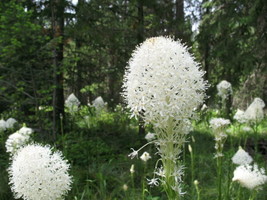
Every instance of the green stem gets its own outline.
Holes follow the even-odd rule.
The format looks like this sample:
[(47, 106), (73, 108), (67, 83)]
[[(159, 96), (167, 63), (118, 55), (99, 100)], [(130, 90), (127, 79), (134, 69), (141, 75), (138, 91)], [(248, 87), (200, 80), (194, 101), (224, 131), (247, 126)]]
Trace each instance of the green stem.
[(194, 184), (197, 192), (197, 200), (200, 200), (200, 191), (198, 186), (198, 182), (197, 184)]
[(222, 198), (222, 191), (221, 193), (222, 185), (222, 179), (221, 181), (222, 177), (222, 157), (218, 157), (217, 159), (217, 163), (218, 177), (218, 200), (221, 200)]
[(240, 186), (239, 184), (238, 191), (238, 199), (236, 200), (241, 200), (241, 191)]
[(249, 200), (254, 200), (255, 199), (257, 195), (257, 191), (255, 190), (254, 189), (249, 198)]
[(169, 200), (179, 200), (179, 195), (173, 188), (175, 185), (175, 180), (173, 174), (175, 169), (176, 163), (173, 159), (173, 156), (174, 148), (179, 148), (174, 146), (173, 129), (173, 121), (170, 119), (168, 122), (167, 134), (166, 146), (162, 147), (164, 150), (165, 155), (164, 158), (162, 158), (163, 165), (165, 173), (165, 180), (164, 189), (166, 193)]
[[(194, 156), (193, 151), (194, 150), (190, 151), (191, 163), (191, 183), (192, 185), (193, 186), (194, 182)], [(192, 193), (194, 191), (192, 190)], [(192, 187), (192, 189), (193, 189), (193, 187)]]
[(145, 199), (146, 185), (145, 179), (146, 175), (146, 171), (147, 165), (145, 161), (144, 166), (145, 164), (144, 169), (144, 174), (142, 178), (142, 200), (144, 200)]

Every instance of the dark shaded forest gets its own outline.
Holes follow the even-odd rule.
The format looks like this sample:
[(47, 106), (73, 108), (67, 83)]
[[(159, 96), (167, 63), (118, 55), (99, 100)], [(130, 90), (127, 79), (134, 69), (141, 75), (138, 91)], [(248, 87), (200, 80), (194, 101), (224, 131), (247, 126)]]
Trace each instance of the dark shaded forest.
[(266, 100), (266, 54), (267, 45), (266, 26), (266, 2), (260, 0), (253, 2), (245, 0), (235, 1), (224, 1), (220, 0), (208, 1), (189, 1), (123, 0), (114, 1), (104, 0), (91, 1), (79, 0), (75, 5), (70, 1), (60, 0), (42, 1), (8, 1), (2, 0), (0, 6), (1, 12), (0, 47), (0, 62), (1, 78), (0, 109), (2, 117), (12, 114), (21, 119), (31, 115), (31, 123), (38, 124), (39, 128), (44, 128), (40, 106), (47, 107), (53, 107), (53, 113), (48, 115), (53, 118), (53, 125), (48, 125), (57, 134), (60, 114), (64, 115), (64, 102), (69, 94), (74, 93), (84, 105), (93, 101), (98, 96), (102, 96), (111, 108), (122, 102), (120, 95), (124, 70), (131, 53), (136, 45), (148, 37), (166, 35), (179, 39), (189, 47), (206, 72), (206, 78), (211, 85), (209, 92), (210, 98), (208, 103), (212, 104), (216, 92), (215, 85), (224, 80), (231, 82), (234, 88), (234, 103), (246, 106), (253, 99), (255, 95)]

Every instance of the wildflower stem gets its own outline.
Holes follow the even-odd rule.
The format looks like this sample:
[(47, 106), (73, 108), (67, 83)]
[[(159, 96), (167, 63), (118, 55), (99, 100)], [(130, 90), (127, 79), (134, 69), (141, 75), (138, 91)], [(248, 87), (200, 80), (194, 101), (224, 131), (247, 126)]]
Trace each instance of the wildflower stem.
[(253, 190), (249, 198), (249, 200), (253, 200), (256, 199), (257, 193), (257, 191), (255, 190)]
[(191, 165), (191, 183), (193, 186), (194, 182), (194, 157), (193, 150), (190, 151)]
[(218, 177), (217, 176), (218, 180), (218, 200), (221, 200), (222, 198), (221, 190), (222, 184), (222, 179), (221, 181), (222, 177), (222, 157), (218, 157), (217, 159), (217, 163)]
[(241, 200), (241, 191), (240, 186), (239, 184), (238, 191), (238, 195), (237, 200)]
[(175, 181), (175, 175), (174, 175), (176, 167), (176, 157), (174, 152), (176, 151), (175, 148), (182, 148), (182, 144), (175, 144), (174, 133), (174, 126), (173, 121), (171, 118), (168, 122), (168, 127), (165, 134), (166, 138), (164, 143), (161, 147), (162, 152), (163, 150), (164, 156), (162, 156), (162, 161), (165, 174), (165, 180), (164, 189), (168, 197), (168, 199), (174, 200), (178, 200), (180, 199), (179, 192), (174, 189), (176, 188), (178, 184), (176, 179)]
[(197, 200), (200, 200), (200, 192), (199, 188), (198, 183), (193, 185), (195, 185), (195, 188), (197, 192)]
[(146, 183), (145, 179), (146, 175), (147, 164), (145, 161), (144, 168), (144, 173), (142, 179), (142, 200), (145, 200), (146, 184)]

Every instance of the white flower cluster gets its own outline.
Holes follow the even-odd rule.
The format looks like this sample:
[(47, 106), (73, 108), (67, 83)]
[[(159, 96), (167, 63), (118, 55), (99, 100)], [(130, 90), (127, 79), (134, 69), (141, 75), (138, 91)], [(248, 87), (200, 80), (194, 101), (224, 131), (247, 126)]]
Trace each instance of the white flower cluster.
[(92, 106), (98, 111), (102, 111), (100, 110), (106, 109), (107, 103), (105, 102), (104, 101), (102, 97), (101, 96), (97, 97), (94, 101), (93, 99)]
[(260, 189), (260, 186), (266, 183), (267, 181), (267, 176), (265, 175), (265, 171), (263, 168), (259, 168), (256, 164), (252, 165), (244, 164), (246, 165), (241, 165), (236, 168), (234, 172), (234, 176), (232, 180), (235, 181), (239, 182), (242, 186), (247, 188), (251, 190), (256, 189)]
[(244, 114), (244, 111), (239, 109), (238, 109), (235, 114), (233, 118), (234, 119), (238, 122), (241, 123), (245, 123), (246, 121)]
[(69, 168), (69, 164), (62, 158), (62, 154), (59, 152), (52, 152), (48, 146), (43, 146), (36, 144), (28, 145), (20, 149), (14, 157), (11, 165), (8, 170), (11, 188), (16, 198), (22, 198), (25, 200), (55, 200), (60, 198), (67, 193), (68, 189), (70, 191), (71, 177), (68, 173)]
[(240, 165), (250, 164), (253, 160), (253, 158), (245, 151), (244, 151), (242, 147), (239, 147), (239, 149), (232, 158), (232, 162), (235, 164)]
[(73, 93), (69, 95), (65, 102), (66, 107), (68, 107), (71, 113), (78, 111), (78, 106), (79, 108), (80, 102), (79, 100)]
[(224, 146), (224, 143), (227, 137), (226, 133), (225, 135), (225, 130), (227, 126), (231, 123), (230, 120), (222, 118), (214, 118), (210, 120), (210, 126), (213, 130), (213, 133), (215, 137), (215, 147), (216, 151), (215, 158), (222, 157), (223, 155), (222, 151)]
[(133, 116), (141, 115), (146, 123), (151, 123), (155, 126), (165, 124), (171, 118), (181, 120), (191, 118), (193, 113), (193, 109), (201, 104), (205, 95), (204, 92), (207, 86), (206, 82), (203, 79), (204, 72), (200, 70), (199, 65), (194, 60), (187, 50), (187, 48), (179, 42), (176, 42), (170, 38), (166, 37), (155, 37), (146, 40), (134, 51), (127, 67), (123, 85), (123, 96), (127, 102), (128, 106), (133, 114)]
[(231, 93), (232, 95), (232, 87), (231, 83), (227, 82), (229, 81), (224, 80), (220, 82), (217, 86), (218, 94), (223, 100), (227, 99), (227, 98)]
[(30, 140), (30, 136), (33, 132), (33, 130), (31, 128), (23, 127), (22, 128), (9, 136), (5, 144), (5, 146), (7, 150), (7, 152), (13, 155), (22, 147), (27, 144)]
[(14, 125), (18, 122), (13, 118), (8, 118), (6, 121), (6, 125), (7, 129), (10, 129), (14, 127)]
[(3, 131), (5, 131), (7, 129), (12, 129), (17, 122), (14, 118), (10, 118), (6, 120), (6, 121), (2, 119), (0, 121), (0, 132)]
[(210, 121), (210, 127), (214, 130), (222, 129), (227, 127), (231, 123), (229, 119), (219, 118), (212, 118)]
[(264, 117), (264, 113), (263, 109), (265, 106), (265, 104), (263, 100), (259, 98), (255, 98), (244, 113), (244, 117), (247, 122), (249, 122), (256, 123), (261, 121)]
[(155, 133), (152, 133), (148, 132), (145, 137), (145, 139), (149, 142), (155, 139), (156, 139)]

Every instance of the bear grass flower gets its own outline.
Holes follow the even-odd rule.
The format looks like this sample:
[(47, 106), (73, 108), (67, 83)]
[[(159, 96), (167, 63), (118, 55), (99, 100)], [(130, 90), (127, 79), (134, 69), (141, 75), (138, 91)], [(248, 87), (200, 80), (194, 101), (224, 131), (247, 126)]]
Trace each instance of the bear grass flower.
[(265, 104), (263, 100), (259, 98), (255, 98), (251, 104), (249, 106), (244, 113), (244, 116), (247, 121), (251, 123), (257, 123), (263, 120), (264, 116), (264, 112), (263, 108), (265, 107)]
[(62, 155), (59, 151), (54, 152), (47, 146), (42, 146), (38, 144), (32, 144), (24, 147), (20, 149), (14, 157), (11, 165), (8, 170), (11, 188), (11, 189), (14, 194), (15, 198), (22, 198), (25, 200), (54, 200), (59, 199), (66, 194), (69, 189), (70, 191), (71, 177), (68, 173), (69, 168), (69, 164), (63, 159)]
[(218, 95), (224, 100), (228, 98), (228, 96), (232, 94), (232, 87), (231, 83), (225, 80), (222, 81), (216, 86), (218, 91)]
[(98, 96), (94, 101), (93, 99), (92, 106), (95, 107), (96, 111), (98, 112), (102, 110), (105, 110), (107, 105), (106, 101), (105, 103), (102, 97), (100, 96)]
[(238, 109), (235, 114), (233, 118), (234, 119), (238, 122), (241, 123), (245, 123), (246, 121), (244, 114), (244, 111), (239, 109)]
[(150, 123), (165, 126), (166, 122), (171, 118), (177, 118), (181, 120), (191, 118), (193, 114), (193, 109), (202, 103), (205, 94), (206, 84), (203, 78), (204, 72), (200, 70), (200, 66), (189, 53), (184, 45), (167, 37), (154, 37), (149, 39), (148, 39), (135, 49), (130, 60), (125, 72), (123, 87), (123, 96), (132, 112), (134, 116), (139, 116), (140, 113), (143, 113), (143, 117), (146, 123)]
[(240, 165), (250, 164), (253, 160), (253, 159), (246, 151), (245, 152), (241, 146), (240, 145), (239, 149), (232, 158), (232, 162), (235, 164)]
[(9, 129), (13, 128), (14, 126), (17, 122), (14, 118), (8, 118), (6, 121), (6, 127)]
[(5, 144), (8, 153), (11, 153), (9, 154), (14, 155), (18, 150), (19, 149), (28, 143), (29, 143), (30, 139), (30, 135), (33, 133), (33, 129), (29, 128), (25, 126), (24, 126), (17, 131), (9, 136)]
[(29, 128), (25, 126), (24, 126), (17, 132), (20, 134), (24, 136), (29, 136), (33, 133), (33, 129), (31, 128)]
[(222, 198), (222, 160), (224, 155), (223, 152), (224, 144), (227, 138), (227, 136), (225, 133), (226, 127), (230, 124), (230, 120), (222, 118), (212, 118), (209, 123), (210, 123), (210, 127), (212, 128), (215, 139), (215, 148), (216, 152), (214, 158), (216, 158), (217, 162), (217, 176), (218, 184), (217, 182), (218, 192), (218, 200), (221, 200)]
[(72, 93), (72, 95), (71, 93), (65, 101), (65, 105), (69, 110), (71, 113), (79, 111), (78, 110), (78, 106), (79, 108), (80, 103), (79, 99)]
[[(172, 38), (160, 36), (161, 37), (153, 37), (146, 40), (135, 49), (129, 62), (124, 76), (123, 91), (122, 95), (134, 117), (141, 116), (146, 124), (152, 124), (155, 132), (155, 140), (151, 141), (157, 146), (158, 153), (161, 157), (161, 161), (165, 172), (165, 176), (160, 178), (164, 188), (167, 194), (170, 199), (177, 199), (184, 193), (180, 190), (181, 186), (181, 180), (177, 176), (177, 169), (183, 168), (175, 166), (180, 164), (179, 160), (183, 145), (186, 140), (186, 136), (191, 129), (191, 125), (189, 119), (193, 117), (195, 108), (202, 104), (205, 96), (204, 92), (207, 88), (207, 84), (203, 79), (204, 72), (200, 70), (200, 66), (189, 53), (185, 45), (181, 44), (180, 41), (174, 41)], [(158, 179), (154, 178), (148, 182), (152, 185), (158, 185)], [(139, 151), (134, 151), (129, 155), (133, 158)]]
[(222, 129), (226, 127), (231, 123), (229, 119), (219, 118), (212, 118), (209, 123), (210, 123), (210, 127), (215, 131), (216, 131), (220, 129)]
[(259, 168), (258, 165), (254, 164), (255, 165), (251, 165), (245, 164), (247, 165), (241, 165), (236, 168), (234, 172), (234, 176), (232, 180), (232, 181), (236, 181), (238, 182), (244, 187), (251, 190), (255, 189), (259, 189), (261, 188), (259, 187), (267, 182), (267, 176), (265, 175), (265, 171), (263, 168)]
[(20, 134), (18, 130), (17, 132), (14, 133), (9, 136), (5, 144), (6, 150), (6, 151), (12, 155), (14, 155), (18, 150), (19, 149), (29, 142), (30, 137), (29, 136)]

